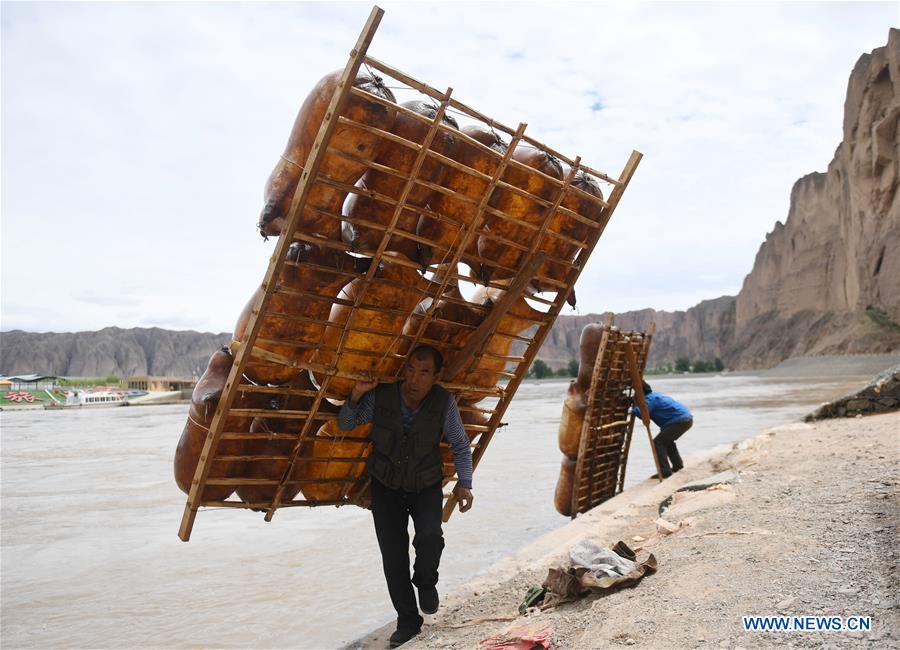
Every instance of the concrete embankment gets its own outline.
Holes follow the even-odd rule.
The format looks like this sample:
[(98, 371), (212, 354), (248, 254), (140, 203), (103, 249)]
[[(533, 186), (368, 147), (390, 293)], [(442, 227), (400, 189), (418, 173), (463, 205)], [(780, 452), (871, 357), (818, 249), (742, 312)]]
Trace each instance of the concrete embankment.
[(152, 392), (140, 397), (128, 400), (128, 406), (140, 406), (157, 405), (187, 403), (190, 402), (190, 395), (191, 391), (182, 390), (180, 391)]

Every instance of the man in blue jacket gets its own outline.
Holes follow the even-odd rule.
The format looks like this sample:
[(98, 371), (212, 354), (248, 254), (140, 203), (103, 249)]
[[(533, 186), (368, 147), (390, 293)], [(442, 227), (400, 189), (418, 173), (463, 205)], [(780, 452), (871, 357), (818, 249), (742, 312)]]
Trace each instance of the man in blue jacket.
[[(643, 390), (650, 418), (660, 428), (660, 432), (653, 440), (659, 462), (662, 478), (667, 478), (684, 467), (683, 463), (676, 445), (675, 441), (692, 427), (693, 419), (691, 411), (684, 405), (671, 397), (654, 392), (648, 382), (642, 381)], [(637, 405), (632, 409), (636, 416), (640, 418), (640, 411)]]

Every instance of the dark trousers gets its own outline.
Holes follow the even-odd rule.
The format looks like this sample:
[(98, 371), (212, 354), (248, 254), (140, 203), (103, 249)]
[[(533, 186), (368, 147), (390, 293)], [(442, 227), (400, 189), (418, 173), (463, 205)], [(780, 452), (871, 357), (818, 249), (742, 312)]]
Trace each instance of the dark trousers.
[(672, 472), (676, 472), (683, 468), (683, 463), (675, 442), (678, 438), (692, 427), (693, 421), (691, 417), (689, 419), (667, 425), (661, 428), (660, 432), (654, 440), (661, 473), (664, 478), (671, 476)]
[[(372, 508), (375, 530), (382, 557), (383, 567), (390, 597), (398, 616), (398, 629), (417, 630), (421, 627), (423, 620), (419, 614), (413, 584), (421, 588), (435, 586), (438, 580), (438, 568), (444, 544), (442, 532), (442, 491), (440, 483), (416, 493), (390, 489), (373, 478), (371, 482), (372, 492)], [(408, 523), (410, 516), (413, 520), (415, 532), (413, 543), (416, 555), (412, 580), (410, 574)]]

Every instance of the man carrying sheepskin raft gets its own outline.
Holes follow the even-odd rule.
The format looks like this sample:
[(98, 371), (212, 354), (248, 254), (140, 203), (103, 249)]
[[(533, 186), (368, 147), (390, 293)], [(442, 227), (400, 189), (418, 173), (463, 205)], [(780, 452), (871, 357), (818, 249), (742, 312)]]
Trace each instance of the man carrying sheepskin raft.
[[(366, 462), (371, 481), (373, 519), (389, 593), (398, 617), (396, 631), (390, 636), (390, 647), (397, 647), (420, 633), (423, 620), (418, 611), (433, 615), (440, 605), (436, 587), (439, 563), (444, 544), (442, 532), (442, 460), (439, 446), (442, 432), (452, 450), (458, 478), (459, 512), (466, 512), (472, 505), (472, 454), (457, 404), (452, 395), (436, 383), (440, 379), (443, 362), (441, 352), (430, 346), (420, 345), (410, 354), (401, 382), (381, 384), (368, 372), (365, 380), (357, 381), (338, 415), (338, 426), (345, 432), (372, 421), (370, 436), (374, 446)], [(414, 545), (416, 556), (412, 580), (409, 571), (409, 541), (407, 529), (410, 515), (415, 527)], [(418, 589), (418, 606), (412, 587), (413, 583)]]

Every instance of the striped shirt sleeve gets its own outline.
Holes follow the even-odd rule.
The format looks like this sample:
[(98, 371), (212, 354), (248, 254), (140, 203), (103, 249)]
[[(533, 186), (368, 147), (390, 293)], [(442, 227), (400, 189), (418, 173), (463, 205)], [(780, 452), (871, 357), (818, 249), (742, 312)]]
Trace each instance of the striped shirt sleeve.
[(455, 466), (460, 487), (470, 489), (472, 488), (473, 464), (469, 438), (465, 432), (459, 409), (455, 398), (451, 396), (445, 415), (444, 424), (444, 436), (453, 453)]
[(343, 431), (348, 431), (362, 425), (373, 421), (374, 415), (374, 390), (371, 390), (362, 397), (359, 402), (354, 402), (348, 397), (340, 409), (337, 420), (339, 429)]

